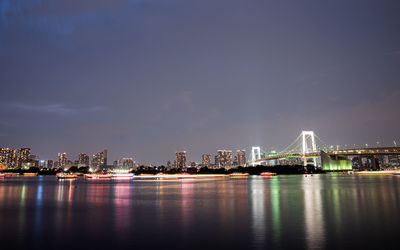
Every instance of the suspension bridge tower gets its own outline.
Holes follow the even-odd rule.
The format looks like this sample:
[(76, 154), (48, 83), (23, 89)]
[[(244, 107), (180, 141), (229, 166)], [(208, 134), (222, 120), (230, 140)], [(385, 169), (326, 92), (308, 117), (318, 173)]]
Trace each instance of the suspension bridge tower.
[[(302, 139), (302, 150), (304, 165), (305, 166), (307, 165), (307, 161), (309, 157), (306, 156), (307, 153), (317, 152), (317, 149), (315, 141), (314, 131), (302, 131), (301, 135)], [(310, 158), (313, 160), (314, 166), (316, 166), (316, 158), (312, 157), (314, 158)]]
[(261, 150), (259, 146), (254, 146), (252, 147), (251, 156), (251, 164), (254, 165), (256, 160), (262, 159), (261, 158)]

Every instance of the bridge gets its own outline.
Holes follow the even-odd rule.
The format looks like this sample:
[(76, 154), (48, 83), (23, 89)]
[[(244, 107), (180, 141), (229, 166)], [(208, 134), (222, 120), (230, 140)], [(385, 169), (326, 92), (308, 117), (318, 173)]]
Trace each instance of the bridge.
[(358, 156), (360, 159), (364, 157), (370, 158), (374, 169), (375, 167), (375, 157), (381, 155), (400, 155), (400, 147), (378, 147), (370, 148), (368, 147), (364, 148), (334, 149), (325, 143), (312, 131), (302, 131), (302, 133), (288, 146), (282, 151), (270, 153), (262, 152), (260, 147), (252, 147), (251, 158), (247, 165), (248, 166), (253, 166), (276, 160), (294, 158), (302, 160), (304, 166), (311, 163), (312, 165), (317, 166), (319, 162), (322, 168), (335, 170), (332, 168), (346, 169), (351, 168), (351, 163), (347, 157), (350, 156)]

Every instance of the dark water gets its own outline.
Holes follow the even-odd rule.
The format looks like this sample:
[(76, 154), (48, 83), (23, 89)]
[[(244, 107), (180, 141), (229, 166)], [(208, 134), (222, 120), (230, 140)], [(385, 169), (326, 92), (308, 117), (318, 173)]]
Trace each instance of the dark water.
[(153, 180), (132, 181), (88, 181), (81, 179), (74, 181), (58, 181), (55, 176), (43, 177), (15, 177), (0, 180), (0, 243), (3, 249), (73, 249), (77, 248), (96, 249), (312, 249), (398, 249), (400, 240), (400, 177), (386, 176), (316, 175), (311, 177), (297, 176), (282, 176), (267, 178), (256, 176), (243, 179), (189, 180), (157, 181)]

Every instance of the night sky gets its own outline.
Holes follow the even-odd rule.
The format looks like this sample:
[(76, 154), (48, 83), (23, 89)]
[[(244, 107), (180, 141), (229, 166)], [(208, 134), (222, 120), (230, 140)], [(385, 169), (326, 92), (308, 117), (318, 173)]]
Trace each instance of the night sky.
[(0, 0), (0, 146), (15, 147), (28, 146), (43, 159), (56, 159), (58, 152), (66, 152), (69, 159), (76, 159), (79, 152), (91, 154), (108, 147), (110, 161), (120, 157), (133, 157), (141, 164), (166, 164), (167, 160), (173, 160), (176, 151), (184, 150), (188, 151), (188, 160), (200, 161), (202, 153), (215, 154), (218, 149), (246, 149), (249, 154), (251, 145), (259, 145), (264, 149), (281, 149), (292, 142), (302, 130), (313, 130), (328, 144), (348, 144), (393, 145), (393, 140), (400, 142), (400, 1), (337, 0), (331, 1), (205, 0)]

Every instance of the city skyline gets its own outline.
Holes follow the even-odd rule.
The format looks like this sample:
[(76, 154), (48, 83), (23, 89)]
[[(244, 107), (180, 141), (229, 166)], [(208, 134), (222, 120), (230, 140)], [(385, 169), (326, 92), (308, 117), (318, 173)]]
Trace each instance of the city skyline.
[(149, 164), (165, 164), (177, 150), (186, 150), (195, 156), (193, 160), (200, 162), (202, 153), (215, 152), (220, 149), (250, 149), (254, 144), (264, 149), (282, 149), (303, 129), (314, 130), (326, 141), (333, 145), (341, 144), (375, 145), (378, 140), (381, 145), (393, 145), (393, 141), (399, 141), (400, 60), (399, 7), (398, 1), (366, 1), (358, 2), (338, 1), (327, 3), (309, 1), (284, 3), (276, 2), (228, 0), (216, 1), (119, 1), (106, 3), (92, 0), (67, 4), (63, 0), (47, 1), (32, 0), (29, 5), (19, 0), (2, 0), (0, 7), (0, 80), (2, 87), (0, 95), (0, 147), (30, 147), (43, 158), (52, 159), (61, 151), (76, 155), (80, 152), (98, 152), (105, 148), (110, 150), (109, 159), (134, 156), (137, 161)]
[[(160, 163), (156, 163), (150, 159), (138, 161), (134, 154), (121, 156), (119, 153), (113, 153), (113, 155), (117, 155), (117, 157), (112, 159), (107, 162), (108, 149), (106, 147), (103, 151), (95, 152), (93, 151), (92, 157), (89, 157), (90, 153), (80, 152), (73, 156), (72, 159), (80, 164), (81, 164), (81, 157), (87, 157), (86, 162), (90, 160), (90, 166), (98, 158), (100, 159), (97, 167), (104, 165), (104, 160), (101, 155), (105, 153), (106, 162), (105, 166), (112, 166), (114, 161), (123, 160), (121, 159), (134, 157), (135, 161), (142, 165), (152, 165), (156, 166), (167, 165), (167, 163), (174, 159), (176, 163), (177, 153), (184, 153), (184, 155), (186, 165), (191, 162), (196, 162), (197, 164), (204, 163), (204, 155), (215, 156), (214, 163), (218, 162), (217, 157), (220, 151), (226, 151), (229, 153), (231, 161), (231, 165), (238, 160), (241, 163), (246, 162), (251, 159), (247, 159), (246, 152), (252, 153), (254, 146), (253, 145), (251, 150), (243, 149), (221, 149), (217, 149), (214, 154), (209, 150), (200, 154), (190, 153), (189, 151), (189, 157), (187, 157), (187, 151), (179, 151), (173, 152), (169, 158), (162, 160)], [(63, 161), (65, 165), (66, 160), (71, 161), (71, 158), (66, 157), (65, 155), (74, 155), (68, 152), (58, 152), (55, 157), (46, 158), (42, 156), (37, 151), (33, 150), (34, 154), (31, 154), (31, 147), (17, 147), (17, 148), (2, 146), (1, 149), (9, 149), (14, 151), (6, 154), (15, 154), (15, 158), (22, 159), (22, 155), (25, 150), (28, 150), (30, 155), (34, 155), (41, 158), (39, 160), (54, 160), (54, 162), (60, 162), (60, 154), (64, 159)], [(367, 148), (382, 147), (398, 147), (397, 141), (393, 140), (391, 144), (384, 144), (378, 141), (371, 144), (361, 144), (359, 145), (355, 144), (329, 145), (324, 145), (325, 147), (333, 149)], [(277, 151), (276, 147), (274, 147), (267, 149), (260, 147), (265, 154), (271, 153), (276, 155)], [(244, 151), (244, 157), (239, 159), (237, 157), (240, 151)], [(20, 160), (17, 160), (17, 166), (21, 166)], [(209, 161), (213, 163), (213, 160)], [(236, 152), (236, 154), (232, 153)]]
[[(134, 164), (138, 163), (132, 157), (125, 157), (114, 159), (110, 161), (107, 160), (108, 149), (94, 153), (91, 158), (87, 153), (81, 152), (74, 156), (72, 156), (66, 152), (59, 152), (55, 158), (42, 158), (37, 153), (33, 154), (30, 148), (14, 148), (0, 147), (0, 162), (11, 168), (22, 168), (22, 162), (26, 163), (32, 160), (32, 156), (37, 163), (39, 168), (44, 168), (44, 162), (50, 161), (58, 164), (54, 167), (63, 169), (66, 165), (87, 166), (93, 167), (93, 169), (98, 169), (102, 167), (112, 166), (117, 167), (127, 164), (126, 161), (130, 161)], [(213, 154), (206, 153), (201, 155), (201, 161), (195, 161), (188, 159), (186, 151), (182, 151), (178, 152), (175, 152), (175, 167), (180, 168), (185, 168), (189, 166), (192, 161), (198, 165), (209, 166), (217, 164), (211, 161), (211, 157)], [(232, 150), (217, 150), (214, 156), (217, 156), (220, 151), (224, 151), (230, 152), (230, 162), (229, 166), (233, 165), (242, 166), (246, 165), (246, 150), (241, 149), (236, 151), (236, 155), (232, 155)], [(139, 163), (141, 165), (156, 165), (158, 164), (153, 164)], [(168, 163), (159, 165), (168, 166)], [(172, 162), (170, 160), (166, 160), (166, 162)]]
[(4, 249), (108, 249), (188, 249), (192, 250), (255, 249), (327, 249), (396, 249), (400, 218), (400, 0), (339, 0), (331, 1), (309, 0), (80, 0), (0, 0), (0, 239)]

